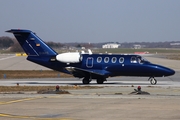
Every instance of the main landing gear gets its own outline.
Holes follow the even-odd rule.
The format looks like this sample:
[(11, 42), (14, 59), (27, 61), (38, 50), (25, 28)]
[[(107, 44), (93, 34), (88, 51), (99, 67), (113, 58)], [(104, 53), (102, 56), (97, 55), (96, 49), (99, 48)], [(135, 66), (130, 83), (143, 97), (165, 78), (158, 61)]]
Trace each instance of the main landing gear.
[(150, 81), (151, 84), (154, 85), (158, 82), (157, 81), (154, 77), (151, 77), (147, 80)]
[[(87, 77), (84, 77), (82, 81), (83, 84), (89, 84), (90, 83), (92, 79)], [(105, 80), (106, 82), (106, 78), (97, 78), (96, 82), (98, 83), (96, 84), (103, 84), (104, 82)]]
[(97, 84), (103, 84), (105, 82), (103, 81), (107, 81), (106, 78), (99, 78), (95, 81), (97, 81)]
[(83, 84), (89, 84), (91, 81), (91, 79), (86, 77), (84, 77), (82, 81)]

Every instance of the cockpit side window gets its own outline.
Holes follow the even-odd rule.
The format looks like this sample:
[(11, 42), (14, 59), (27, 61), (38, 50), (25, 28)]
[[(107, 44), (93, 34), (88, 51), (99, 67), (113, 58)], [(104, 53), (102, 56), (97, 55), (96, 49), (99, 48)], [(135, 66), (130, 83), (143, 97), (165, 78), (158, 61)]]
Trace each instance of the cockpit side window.
[(139, 63), (142, 64), (144, 62), (142, 58), (141, 57), (137, 57)]
[(150, 62), (144, 58), (140, 56), (138, 57), (137, 58), (139, 63), (142, 64), (146, 62)]
[(134, 57), (131, 57), (131, 63), (137, 63), (137, 61), (136, 57), (132, 56)]

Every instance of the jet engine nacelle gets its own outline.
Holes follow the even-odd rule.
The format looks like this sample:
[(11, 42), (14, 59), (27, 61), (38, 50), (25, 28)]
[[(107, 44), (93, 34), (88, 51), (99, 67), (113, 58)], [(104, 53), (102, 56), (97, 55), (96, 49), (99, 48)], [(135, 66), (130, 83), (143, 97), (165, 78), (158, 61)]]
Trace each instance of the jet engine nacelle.
[(78, 52), (71, 52), (69, 53), (63, 53), (56, 56), (56, 60), (57, 60), (64, 63), (78, 63), (82, 61), (82, 58), (80, 53)]

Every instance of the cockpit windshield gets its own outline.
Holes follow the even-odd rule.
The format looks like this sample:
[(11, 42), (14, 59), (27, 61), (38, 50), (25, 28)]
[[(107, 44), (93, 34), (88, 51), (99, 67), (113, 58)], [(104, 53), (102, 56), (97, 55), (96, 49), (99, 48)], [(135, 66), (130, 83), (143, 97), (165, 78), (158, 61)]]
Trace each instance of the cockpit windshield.
[(141, 56), (132, 56), (131, 59), (131, 63), (140, 63), (141, 64), (146, 63), (150, 63), (148, 60)]
[(142, 64), (144, 63), (148, 63), (146, 62), (150, 63), (149, 62), (148, 60), (141, 56), (137, 56), (138, 62)]

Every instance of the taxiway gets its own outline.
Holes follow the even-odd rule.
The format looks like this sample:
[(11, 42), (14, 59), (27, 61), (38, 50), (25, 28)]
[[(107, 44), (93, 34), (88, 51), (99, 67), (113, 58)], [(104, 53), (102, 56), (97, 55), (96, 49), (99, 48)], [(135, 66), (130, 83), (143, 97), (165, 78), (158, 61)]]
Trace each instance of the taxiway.
[[(75, 89), (67, 90), (72, 94), (37, 94), (36, 91), (28, 92), (24, 92), (24, 94), (0, 93), (0, 119), (11, 120), (98, 120), (110, 120), (108, 119), (117, 120), (121, 119), (124, 120), (153, 120), (151, 119), (160, 120), (170, 120), (180, 120), (180, 79), (179, 81), (180, 76), (179, 72), (180, 68), (180, 61), (174, 60), (170, 60), (159, 58), (155, 58), (151, 57), (147, 59), (154, 63), (161, 64), (171, 68), (175, 70), (176, 74), (172, 76), (168, 77), (156, 78), (158, 81), (157, 85), (151, 85), (147, 78), (143, 77), (122, 77), (108, 78), (106, 83), (102, 85), (98, 85), (93, 80), (89, 86), (101, 86), (101, 88), (91, 89)], [(52, 86), (61, 85), (72, 86), (76, 85), (77, 87), (82, 85), (81, 79), (71, 78), (50, 78), (40, 79), (36, 79), (1, 79), (0, 84), (4, 86), (16, 86), (17, 84), (25, 86), (54, 85)], [(45, 68), (29, 62), (23, 57), (12, 57), (12, 55), (7, 56), (0, 56), (0, 60), (1, 64), (0, 69), (7, 70), (21, 70), (24, 68), (25, 70), (29, 69), (34, 70), (47, 69)], [(140, 85), (143, 91), (150, 93), (150, 95), (131, 95), (130, 93)]]

